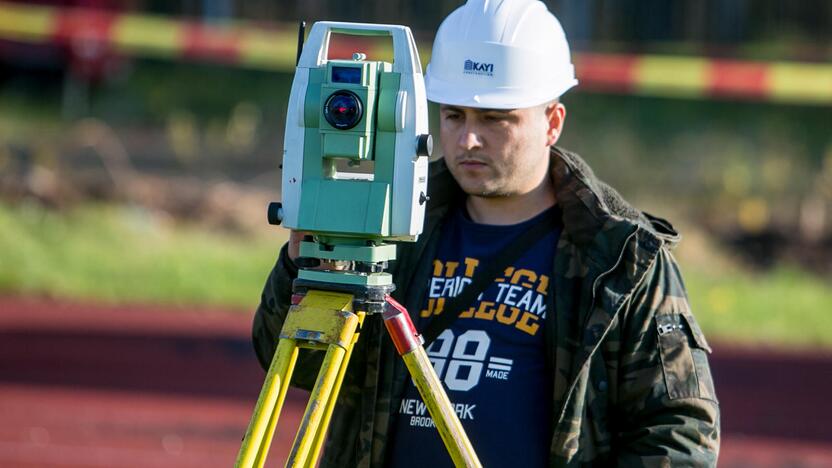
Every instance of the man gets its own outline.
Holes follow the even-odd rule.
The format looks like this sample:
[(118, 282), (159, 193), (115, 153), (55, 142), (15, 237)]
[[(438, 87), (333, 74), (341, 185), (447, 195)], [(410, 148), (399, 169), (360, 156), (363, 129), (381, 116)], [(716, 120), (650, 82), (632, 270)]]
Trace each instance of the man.
[[(428, 353), (484, 466), (714, 466), (719, 445), (719, 413), (707, 359), (710, 349), (690, 310), (679, 270), (669, 250), (680, 238), (668, 222), (637, 211), (597, 178), (577, 155), (555, 147), (567, 114), (559, 96), (576, 84), (567, 44), (559, 23), (538, 0), (469, 1), (446, 18), (438, 32), (426, 78), (427, 98), (440, 104), (440, 135), (444, 158), (432, 164), (424, 233), (416, 244), (401, 244), (392, 270), (397, 288), (393, 296), (406, 306), (420, 330), (444, 313), (460, 314), (428, 347)], [(370, 316), (365, 323), (348, 370), (322, 460), (322, 466), (450, 466), (450, 460), (417, 393), (385, 333), (379, 317)], [(262, 366), (268, 366), (289, 304), (299, 234), (292, 234), (267, 282), (254, 322), (255, 346)], [(546, 228), (465, 310), (444, 310), (444, 303), (461, 292), (481, 268), (494, 260), (495, 254), (541, 224)], [(317, 355), (306, 354), (293, 381), (309, 389), (315, 378)]]

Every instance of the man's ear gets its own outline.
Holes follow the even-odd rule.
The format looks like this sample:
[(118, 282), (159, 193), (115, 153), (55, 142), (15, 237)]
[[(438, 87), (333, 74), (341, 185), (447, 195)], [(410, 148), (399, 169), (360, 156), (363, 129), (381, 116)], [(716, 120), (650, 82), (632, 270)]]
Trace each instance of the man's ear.
[(564, 105), (557, 100), (555, 100), (546, 105), (545, 110), (546, 118), (548, 122), (547, 137), (546, 146), (554, 146), (557, 142), (562, 132), (566, 116), (566, 109)]

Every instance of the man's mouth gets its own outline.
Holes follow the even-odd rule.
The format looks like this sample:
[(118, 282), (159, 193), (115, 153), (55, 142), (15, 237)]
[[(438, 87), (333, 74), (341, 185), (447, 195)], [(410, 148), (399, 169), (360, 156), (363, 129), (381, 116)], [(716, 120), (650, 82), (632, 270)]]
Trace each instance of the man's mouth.
[(466, 159), (468, 160), (463, 160), (458, 162), (458, 165), (465, 168), (474, 168), (485, 167), (487, 164), (481, 161)]

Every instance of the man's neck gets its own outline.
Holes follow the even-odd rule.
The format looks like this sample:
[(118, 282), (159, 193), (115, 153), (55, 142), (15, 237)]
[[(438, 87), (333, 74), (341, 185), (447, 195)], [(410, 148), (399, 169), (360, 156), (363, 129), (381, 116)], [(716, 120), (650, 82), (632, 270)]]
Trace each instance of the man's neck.
[(466, 208), (472, 220), (477, 223), (495, 225), (508, 225), (517, 224), (530, 219), (556, 204), (554, 187), (550, 178), (546, 177), (542, 183), (529, 192), (521, 194), (499, 197), (482, 197), (469, 195), (466, 200)]

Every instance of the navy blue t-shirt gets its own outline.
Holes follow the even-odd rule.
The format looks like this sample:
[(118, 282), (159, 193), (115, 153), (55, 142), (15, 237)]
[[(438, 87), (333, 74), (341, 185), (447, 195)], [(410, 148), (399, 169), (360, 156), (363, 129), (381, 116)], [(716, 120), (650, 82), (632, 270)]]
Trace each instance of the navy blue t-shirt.
[[(544, 338), (544, 323), (554, 311), (547, 311), (549, 285), (556, 245), (561, 229), (557, 228), (541, 239), (509, 267), (426, 350), (483, 465), (487, 467), (517, 466), (528, 467), (548, 467), (552, 414), (552, 374), (547, 371)], [(544, 217), (558, 216), (556, 206), (531, 219), (516, 225), (503, 226), (479, 224), (470, 220), (463, 208), (451, 215), (443, 228), (426, 299), (416, 324), (419, 330), (425, 330), (432, 317), (441, 313), (447, 298), (455, 296), (468, 284), (479, 266), (487, 264), (501, 250)], [(452, 467), (452, 462), (416, 387), (409, 381), (399, 406), (393, 426), (390, 460), (392, 467)]]

